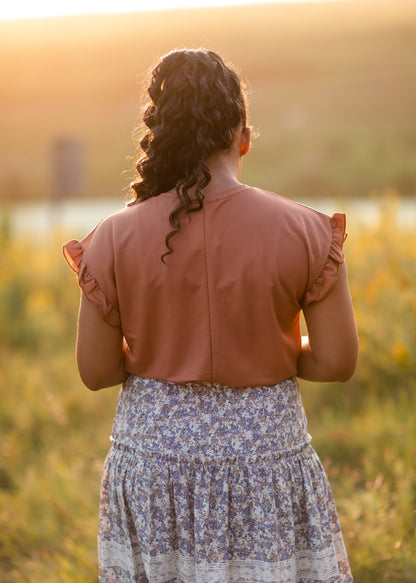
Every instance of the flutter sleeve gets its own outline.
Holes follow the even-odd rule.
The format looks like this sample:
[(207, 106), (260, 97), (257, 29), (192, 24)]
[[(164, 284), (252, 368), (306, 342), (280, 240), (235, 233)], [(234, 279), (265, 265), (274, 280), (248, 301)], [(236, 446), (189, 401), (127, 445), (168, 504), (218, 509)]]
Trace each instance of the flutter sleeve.
[(70, 267), (76, 272), (79, 284), (85, 296), (93, 303), (98, 306), (104, 319), (111, 325), (115, 327), (120, 326), (120, 317), (118, 306), (113, 264), (114, 264), (114, 253), (112, 247), (112, 240), (111, 231), (108, 224), (100, 223), (91, 233), (81, 241), (71, 240), (63, 245), (63, 254)]
[(343, 244), (347, 236), (345, 232), (346, 220), (345, 215), (340, 213), (334, 213), (331, 218), (328, 217), (328, 224), (323, 223), (322, 228), (321, 242), (317, 246), (316, 251), (311, 247), (310, 256), (310, 278), (307, 289), (304, 296), (302, 304), (304, 306), (313, 302), (323, 299), (337, 280), (339, 267), (344, 261), (343, 248)]

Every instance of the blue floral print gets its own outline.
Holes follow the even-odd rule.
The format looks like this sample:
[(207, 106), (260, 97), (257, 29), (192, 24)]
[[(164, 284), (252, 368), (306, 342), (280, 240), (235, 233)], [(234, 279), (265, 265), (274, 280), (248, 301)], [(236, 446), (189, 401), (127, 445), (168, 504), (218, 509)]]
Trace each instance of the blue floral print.
[(297, 381), (294, 377), (274, 386), (243, 387), (239, 388), (199, 382), (182, 384), (130, 376), (120, 391), (112, 435), (112, 445), (106, 460), (102, 482), (99, 535), (100, 583), (352, 583), (352, 578), (331, 490), (319, 459), (312, 447)]

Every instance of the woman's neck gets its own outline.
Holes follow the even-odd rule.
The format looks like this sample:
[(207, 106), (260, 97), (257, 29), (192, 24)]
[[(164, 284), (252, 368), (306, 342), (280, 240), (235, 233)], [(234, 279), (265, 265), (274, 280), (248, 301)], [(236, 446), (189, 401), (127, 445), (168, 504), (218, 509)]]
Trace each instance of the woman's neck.
[(218, 152), (211, 156), (206, 162), (206, 164), (211, 175), (211, 179), (208, 185), (204, 188), (203, 193), (205, 197), (228, 190), (240, 184), (239, 178), (241, 167), (241, 159), (234, 149), (230, 151), (224, 151)]

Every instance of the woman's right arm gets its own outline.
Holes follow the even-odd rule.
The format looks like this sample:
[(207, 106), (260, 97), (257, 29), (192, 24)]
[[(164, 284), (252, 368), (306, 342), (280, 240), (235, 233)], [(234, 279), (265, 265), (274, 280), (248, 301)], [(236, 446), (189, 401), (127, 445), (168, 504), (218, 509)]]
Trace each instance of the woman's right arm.
[(124, 342), (121, 327), (115, 327), (106, 322), (98, 306), (93, 303), (82, 293), (78, 323), (77, 346), (77, 360), (80, 376), (83, 382), (89, 389), (94, 391), (124, 383), (128, 375), (124, 367), (124, 358), (127, 348)]
[(308, 333), (308, 337), (302, 345), (302, 349), (298, 361), (297, 377), (312, 381), (347, 381), (355, 371), (358, 355), (358, 336), (353, 311), (345, 263), (340, 265), (337, 280), (327, 295), (321, 300), (308, 304), (303, 310)]

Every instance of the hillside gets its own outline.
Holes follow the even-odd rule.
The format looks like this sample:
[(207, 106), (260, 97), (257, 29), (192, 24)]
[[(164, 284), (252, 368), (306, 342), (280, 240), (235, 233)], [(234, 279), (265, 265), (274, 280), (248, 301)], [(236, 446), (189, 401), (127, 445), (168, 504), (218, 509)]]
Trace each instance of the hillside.
[(0, 66), (2, 81), (0, 88), (0, 199), (50, 197), (52, 188), (51, 165), (51, 145), (61, 138), (77, 140), (82, 148), (81, 194), (85, 196), (126, 195), (135, 151), (132, 131), (136, 124), (144, 73), (158, 56), (176, 47), (208, 47), (218, 51), (237, 66), (250, 87), (251, 123), (259, 134), (245, 166), (243, 180), (295, 197), (368, 195), (373, 189), (395, 188), (405, 195), (415, 194), (416, 118), (416, 4), (410, 0), (360, 0), (348, 2), (286, 4), (183, 10), (116, 15), (86, 16), (0, 22)]

